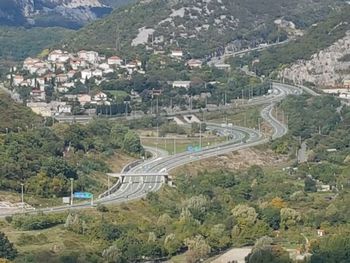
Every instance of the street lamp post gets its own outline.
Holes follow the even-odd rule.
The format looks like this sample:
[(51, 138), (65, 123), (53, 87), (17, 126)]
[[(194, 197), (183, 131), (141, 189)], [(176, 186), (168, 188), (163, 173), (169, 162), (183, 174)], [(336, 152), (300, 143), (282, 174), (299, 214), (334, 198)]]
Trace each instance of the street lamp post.
[(199, 122), (200, 137), (200, 149), (202, 149), (202, 122)]
[(108, 178), (108, 197), (110, 197), (110, 178), (109, 174), (107, 174)]
[(21, 183), (21, 202), (22, 212), (24, 209), (24, 185), (25, 184)]
[(73, 197), (74, 199), (73, 190), (73, 186), (74, 178), (70, 178), (71, 186), (71, 197), (70, 204), (72, 207), (73, 203)]

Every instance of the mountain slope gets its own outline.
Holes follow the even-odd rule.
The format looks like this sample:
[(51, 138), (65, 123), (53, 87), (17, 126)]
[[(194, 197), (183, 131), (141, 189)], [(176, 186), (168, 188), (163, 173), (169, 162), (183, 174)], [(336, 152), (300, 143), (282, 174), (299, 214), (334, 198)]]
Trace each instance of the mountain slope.
[[(350, 31), (350, 6), (346, 6), (339, 11), (333, 12), (328, 18), (321, 22), (312, 26), (309, 30), (306, 31), (305, 35), (283, 46), (268, 49), (262, 52), (251, 53), (242, 58), (236, 57), (231, 61), (234, 66), (246, 65), (250, 66), (250, 70), (255, 72), (259, 75), (263, 75), (267, 76), (278, 71), (285, 69), (283, 74), (286, 78), (298, 80), (304, 79), (306, 81), (314, 82), (318, 84), (325, 85), (330, 82), (332, 86), (342, 75), (342, 73), (346, 73), (346, 60), (343, 66), (337, 62), (337, 58), (341, 57), (344, 52), (348, 50), (346, 33)], [(306, 60), (314, 59), (315, 67), (307, 66)], [(297, 67), (292, 70), (285, 68), (297, 62), (300, 67)], [(321, 50), (331, 49), (331, 55)], [(311, 76), (317, 76), (318, 82)], [(336, 45), (334, 50), (331, 45)], [(321, 69), (322, 63), (324, 67)], [(333, 75), (331, 78), (329, 75)], [(258, 63), (253, 63), (259, 61)]]
[(77, 28), (82, 26), (88, 22), (98, 19), (111, 12), (112, 8), (118, 7), (124, 4), (131, 2), (133, 0), (0, 0), (0, 25), (6, 25), (17, 26), (21, 25), (30, 26), (61, 26), (71, 28)]
[(0, 88), (0, 120), (1, 118), (0, 127), (0, 133), (5, 133), (7, 128), (7, 131), (22, 129), (22, 130), (37, 124), (41, 122), (41, 117), (33, 113), (29, 108), (15, 102), (11, 99), (9, 95), (5, 94)]
[(188, 0), (177, 0), (171, 1), (159, 0), (141, 1), (133, 6), (116, 10), (109, 16), (88, 26), (77, 33), (75, 37), (66, 41), (71, 48), (113, 49), (116, 45), (116, 39), (120, 39), (122, 48), (121, 52), (129, 53), (132, 43), (135, 47), (139, 44), (150, 44), (152, 38), (147, 35), (152, 33), (154, 38), (153, 46), (157, 48), (179, 47), (186, 50), (194, 57), (200, 57), (210, 53), (232, 41), (238, 40), (240, 45), (245, 45), (261, 43), (268, 41), (275, 41), (280, 37), (285, 37), (285, 34), (277, 29), (274, 20), (282, 17), (292, 22), (299, 27), (305, 28), (327, 16), (330, 10), (341, 5), (345, 1), (317, 0), (265, 0), (261, 1), (249, 0), (205, 0), (200, 1)]

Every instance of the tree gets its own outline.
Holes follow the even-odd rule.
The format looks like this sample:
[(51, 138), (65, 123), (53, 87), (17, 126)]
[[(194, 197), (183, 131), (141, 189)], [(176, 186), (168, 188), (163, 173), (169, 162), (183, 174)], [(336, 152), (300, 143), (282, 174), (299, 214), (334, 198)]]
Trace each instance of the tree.
[(16, 258), (18, 252), (17, 251), (12, 244), (5, 235), (4, 233), (0, 232), (0, 258), (2, 258), (12, 260)]
[(350, 253), (349, 255), (350, 247), (350, 237), (346, 233), (342, 234), (339, 234), (322, 239), (318, 242), (313, 242), (311, 245), (311, 249), (310, 254), (312, 252), (311, 263), (344, 263), (350, 261)]
[(262, 216), (266, 223), (268, 223), (271, 228), (275, 230), (278, 230), (280, 226), (280, 219), (281, 221), (280, 214), (280, 209), (273, 207), (268, 207), (262, 210), (262, 212), (263, 216)]
[(297, 225), (297, 223), (301, 221), (301, 217), (300, 213), (293, 209), (289, 208), (282, 208), (280, 212), (281, 222), (281, 226), (286, 230), (293, 226)]
[(129, 131), (125, 134), (123, 145), (123, 149), (127, 152), (132, 153), (138, 153), (142, 152), (142, 148), (143, 149), (141, 145), (140, 139), (135, 132)]
[(169, 255), (173, 255), (180, 251), (182, 246), (183, 246), (182, 242), (179, 240), (175, 234), (172, 233), (168, 235), (165, 238), (164, 242), (164, 246), (166, 250)]
[(244, 225), (242, 226), (249, 225), (253, 225), (256, 221), (258, 216), (254, 208), (243, 204), (239, 204), (241, 205), (237, 205), (232, 211), (232, 214), (235, 218), (237, 221), (239, 225)]
[(112, 263), (117, 263), (122, 262), (122, 254), (120, 250), (117, 246), (113, 245), (107, 248), (108, 249), (103, 250), (102, 255), (102, 257), (107, 261), (105, 262)]
[(196, 262), (207, 257), (211, 250), (211, 248), (207, 243), (203, 236), (199, 235), (198, 235), (194, 237), (195, 238), (185, 240), (185, 243), (189, 250), (188, 253), (187, 258), (187, 262)]
[(307, 176), (304, 182), (305, 182), (304, 191), (307, 192), (317, 192), (316, 181), (311, 178), (308, 176)]

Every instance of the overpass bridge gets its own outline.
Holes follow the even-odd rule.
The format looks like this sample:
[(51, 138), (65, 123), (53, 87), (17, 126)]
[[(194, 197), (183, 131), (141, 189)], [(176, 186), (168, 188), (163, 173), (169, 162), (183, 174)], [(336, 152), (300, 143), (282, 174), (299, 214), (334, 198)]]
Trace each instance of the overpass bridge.
[(109, 173), (107, 174), (109, 177), (118, 178), (121, 183), (125, 183), (125, 178), (131, 179), (128, 181), (131, 182), (132, 182), (136, 180), (140, 180), (143, 183), (145, 183), (152, 180), (159, 180), (160, 177), (162, 183), (167, 183), (169, 180), (169, 174), (166, 172), (142, 172), (140, 173)]

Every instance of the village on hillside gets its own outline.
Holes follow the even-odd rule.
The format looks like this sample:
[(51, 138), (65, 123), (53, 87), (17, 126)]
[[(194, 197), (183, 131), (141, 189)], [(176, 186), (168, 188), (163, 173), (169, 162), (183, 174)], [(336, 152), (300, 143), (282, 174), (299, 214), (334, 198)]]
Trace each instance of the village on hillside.
[[(136, 59), (127, 61), (117, 56), (106, 57), (95, 51), (88, 51), (82, 50), (76, 53), (72, 53), (62, 50), (53, 50), (44, 58), (26, 58), (23, 63), (23, 67), (13, 67), (7, 77), (11, 89), (16, 93), (20, 90), (25, 89), (28, 93), (18, 97), (26, 96), (26, 105), (32, 109), (35, 113), (47, 117), (62, 115), (74, 115), (79, 114), (94, 115), (98, 114), (95, 110), (100, 106), (109, 106), (114, 103), (115, 98), (106, 92), (97, 89), (91, 90), (87, 88), (91, 83), (98, 87), (101, 83), (119, 79), (131, 80), (134, 73), (145, 75), (145, 68), (140, 60)], [(167, 57), (179, 63), (183, 63), (188, 69), (200, 69), (204, 63), (201, 60), (193, 59), (184, 60), (184, 53), (179, 48), (170, 52)], [(189, 89), (191, 86), (191, 81), (178, 80), (168, 82), (169, 87)], [(126, 102), (124, 100), (124, 105), (118, 107), (120, 114), (130, 113), (130, 101)], [(136, 92), (131, 92), (128, 98), (140, 101), (140, 95)], [(153, 95), (157, 95), (161, 94), (161, 90), (153, 90)]]

